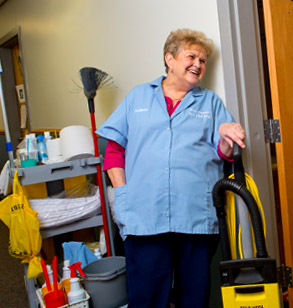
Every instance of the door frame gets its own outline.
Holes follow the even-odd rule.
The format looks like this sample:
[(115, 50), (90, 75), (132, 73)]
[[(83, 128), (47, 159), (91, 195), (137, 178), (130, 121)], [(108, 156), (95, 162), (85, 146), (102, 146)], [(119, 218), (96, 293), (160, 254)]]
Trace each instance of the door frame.
[(19, 46), (21, 56), (22, 60), (22, 66), (24, 83), (24, 87), (26, 100), (27, 116), (27, 123), (28, 127), (26, 128), (30, 133), (31, 129), (30, 113), (29, 110), (30, 110), (29, 105), (29, 96), (27, 72), (25, 64), (25, 60), (23, 44), (23, 40), (21, 26), (17, 26), (11, 30), (6, 34), (4, 36), (0, 38), (0, 47), (8, 48), (11, 46), (11, 42), (15, 39), (17, 39)]
[(232, 114), (236, 120), (242, 124), (246, 132), (246, 148), (243, 153), (243, 158), (246, 172), (253, 178), (259, 190), (260, 197), (265, 214), (267, 229), (267, 247), (269, 255), (279, 263), (279, 250), (276, 217), (273, 180), (271, 160), (270, 145), (265, 143), (263, 121), (267, 119), (265, 88), (264, 83), (261, 45), (258, 16), (257, 1), (253, 0), (217, 0), (218, 9), (219, 25), (225, 89), (225, 102), (228, 109)]

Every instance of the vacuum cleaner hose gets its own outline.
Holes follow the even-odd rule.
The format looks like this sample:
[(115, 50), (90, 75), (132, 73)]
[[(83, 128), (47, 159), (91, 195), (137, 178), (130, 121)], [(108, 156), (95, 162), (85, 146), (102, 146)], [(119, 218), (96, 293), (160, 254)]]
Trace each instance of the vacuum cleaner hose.
[[(257, 251), (257, 258), (267, 258), (267, 252), (265, 242), (262, 220), (255, 200), (249, 190), (245, 186), (245, 185), (231, 179), (220, 179), (215, 185), (212, 192), (214, 205), (216, 208), (219, 221), (220, 237), (221, 235), (221, 228), (225, 234), (224, 235), (227, 239), (227, 231), (223, 225), (225, 222), (225, 192), (228, 190), (238, 195), (242, 198), (246, 205), (248, 209), (250, 215), (251, 221), (253, 227), (256, 247)], [(227, 242), (222, 249), (229, 250), (230, 252), (230, 246)], [(223, 243), (221, 240), (221, 244)]]

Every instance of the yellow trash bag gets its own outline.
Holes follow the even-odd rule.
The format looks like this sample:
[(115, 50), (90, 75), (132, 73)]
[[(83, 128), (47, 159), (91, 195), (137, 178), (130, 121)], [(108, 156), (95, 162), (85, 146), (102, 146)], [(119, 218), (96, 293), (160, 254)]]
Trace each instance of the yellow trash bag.
[(6, 226), (10, 229), (9, 238), (9, 254), (14, 257), (22, 259), (22, 263), (29, 263), (27, 275), (27, 279), (36, 278), (41, 274), (42, 270), (40, 261), (41, 259), (39, 254), (42, 246), (42, 240), (39, 228), (39, 221), (37, 217), (38, 213), (32, 209), (26, 196), (23, 192), (22, 186), (20, 185), (18, 177), (18, 171), (16, 171), (14, 175), (13, 188), (13, 193), (0, 202), (0, 218)]

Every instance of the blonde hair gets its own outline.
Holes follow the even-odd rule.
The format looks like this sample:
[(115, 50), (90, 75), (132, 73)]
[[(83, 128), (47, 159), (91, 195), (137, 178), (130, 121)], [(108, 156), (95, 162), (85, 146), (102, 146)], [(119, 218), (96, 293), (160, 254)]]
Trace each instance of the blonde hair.
[(214, 49), (214, 44), (212, 40), (207, 38), (205, 34), (201, 32), (189, 29), (179, 29), (170, 33), (166, 40), (164, 47), (164, 62), (166, 71), (168, 74), (168, 67), (165, 60), (165, 56), (167, 53), (171, 53), (175, 59), (182, 47), (186, 46), (190, 46), (194, 44), (197, 44), (203, 47), (206, 51), (208, 57), (211, 55)]

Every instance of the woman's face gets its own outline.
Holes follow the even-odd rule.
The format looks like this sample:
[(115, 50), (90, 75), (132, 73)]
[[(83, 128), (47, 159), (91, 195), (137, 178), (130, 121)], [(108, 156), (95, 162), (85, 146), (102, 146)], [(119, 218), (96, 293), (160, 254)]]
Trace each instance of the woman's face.
[(198, 44), (194, 44), (187, 47), (183, 47), (175, 58), (170, 54), (166, 54), (166, 60), (169, 68), (168, 75), (173, 73), (173, 77), (185, 87), (186, 85), (190, 90), (197, 85), (202, 79), (205, 73), (206, 67), (207, 58), (207, 54), (205, 48)]

